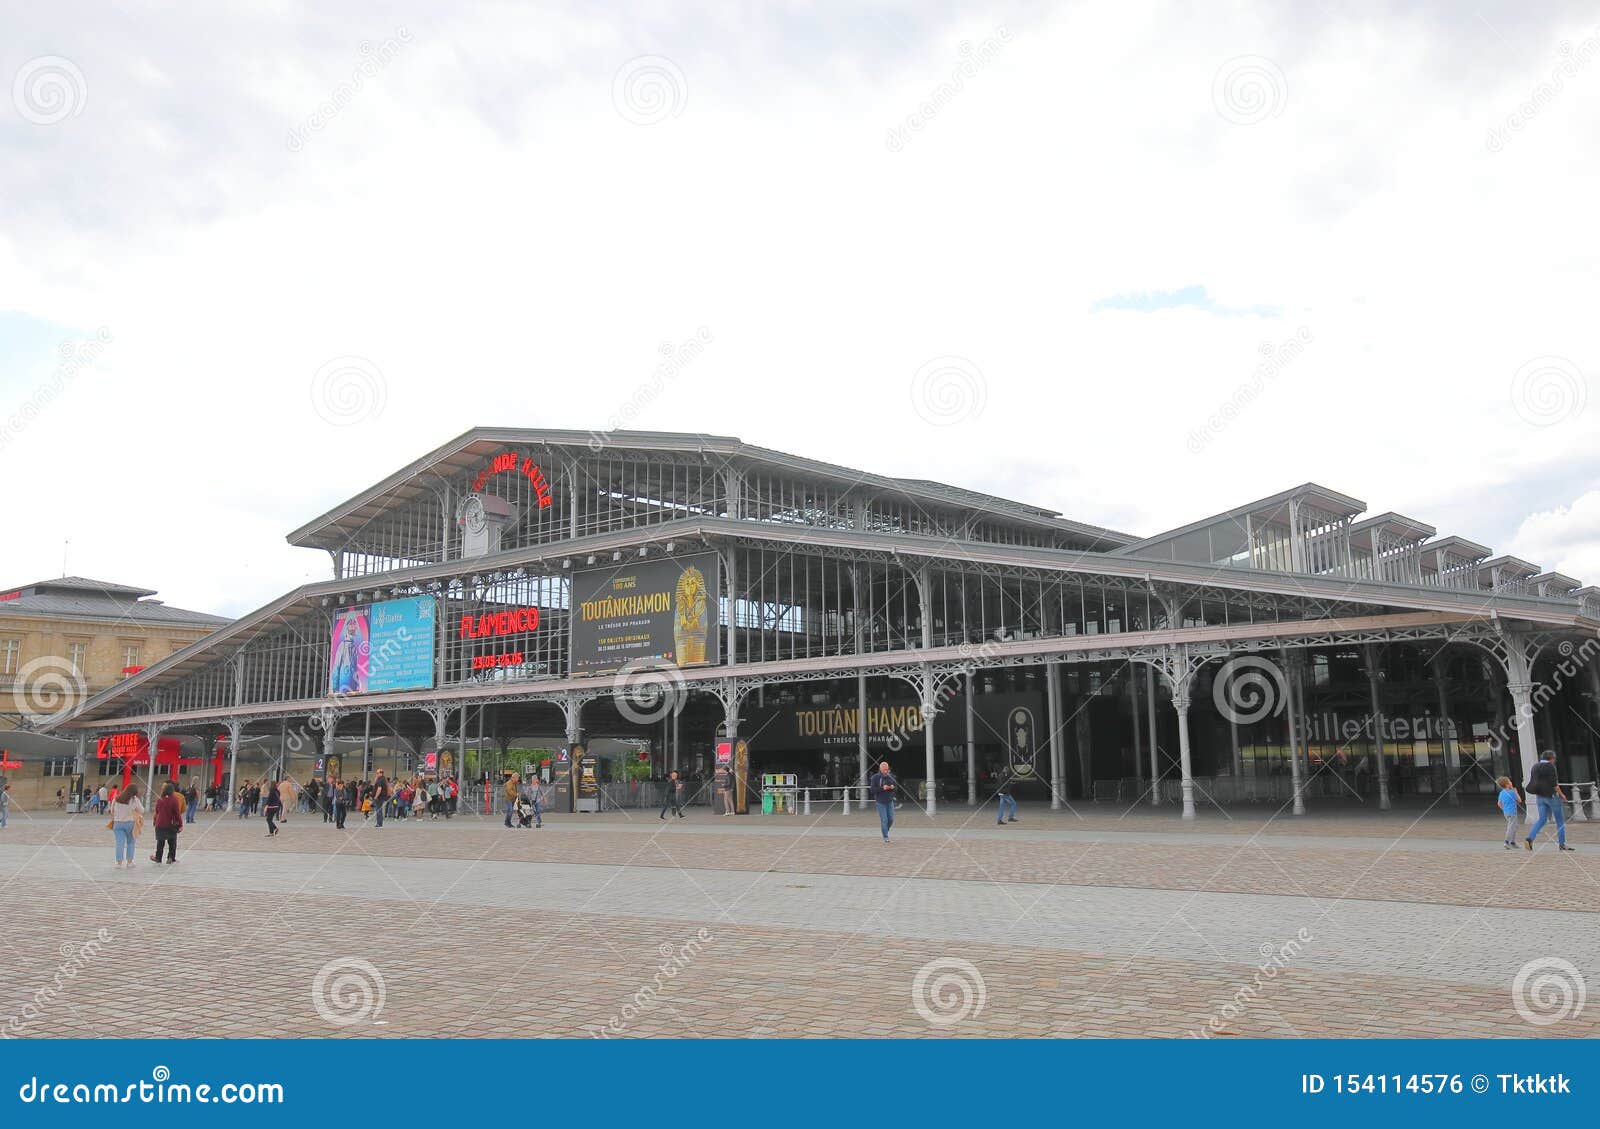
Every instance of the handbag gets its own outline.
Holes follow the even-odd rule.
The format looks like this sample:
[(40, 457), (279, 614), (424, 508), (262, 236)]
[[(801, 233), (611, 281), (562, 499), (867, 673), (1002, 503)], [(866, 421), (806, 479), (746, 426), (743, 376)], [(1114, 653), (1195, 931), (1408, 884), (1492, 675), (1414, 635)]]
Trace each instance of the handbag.
[(109, 819), (105, 827), (109, 830), (114, 830), (115, 823), (114, 819)]

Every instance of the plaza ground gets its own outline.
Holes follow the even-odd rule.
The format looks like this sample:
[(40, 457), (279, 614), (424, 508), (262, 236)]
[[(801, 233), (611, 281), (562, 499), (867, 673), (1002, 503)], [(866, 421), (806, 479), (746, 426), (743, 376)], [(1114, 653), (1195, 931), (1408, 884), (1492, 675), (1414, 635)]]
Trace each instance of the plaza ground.
[(871, 1036), (1597, 1036), (1600, 1002), (1567, 1008), (1557, 1023), (1532, 1023), (1519, 1012), (1513, 981), (1530, 962), (1567, 961), (1577, 972), (1576, 990), (1600, 989), (1600, 823), (1568, 824), (1577, 853), (1558, 854), (1548, 830), (1537, 853), (1501, 849), (1502, 823), (1486, 801), (1470, 810), (1325, 810), (1300, 818), (1257, 807), (1180, 821), (1171, 808), (1061, 812), (1024, 807), (1022, 823), (996, 828), (992, 810), (900, 811), (894, 842), (880, 843), (874, 814), (719, 818), (698, 809), (664, 827), (652, 811), (550, 816), (543, 830), (505, 831), (498, 816), (335, 829), (301, 813), (269, 842), (262, 820), (206, 815), (180, 835), (181, 862), (157, 868), (147, 827), (134, 871), (113, 870), (111, 835), (95, 816), (15, 816), (0, 837), (0, 1031), (27, 1036)]

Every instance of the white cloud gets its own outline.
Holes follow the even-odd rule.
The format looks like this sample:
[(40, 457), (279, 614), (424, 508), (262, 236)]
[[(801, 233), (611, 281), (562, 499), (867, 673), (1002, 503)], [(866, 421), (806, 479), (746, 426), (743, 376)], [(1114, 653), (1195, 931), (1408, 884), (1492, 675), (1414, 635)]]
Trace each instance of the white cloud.
[[(1565, 356), (1592, 381), (1600, 372), (1591, 272), (1600, 235), (1581, 222), (1600, 188), (1598, 61), (1494, 154), (1484, 140), (1545, 76), (1560, 47), (1595, 33), (1587, 16), (1509, 6), (1463, 21), (1449, 5), (1380, 17), (1093, 4), (1051, 14), (651, 9), (642, 22), (616, 11), (487, 5), (417, 18), (389, 4), (305, 14), (293, 8), (142, 15), (134, 32), (79, 8), (39, 13), (0, 59), (1, 79), (35, 53), (73, 57), (89, 85), (84, 114), (48, 128), (0, 117), (0, 306), (83, 332), (105, 324), (117, 335), (102, 364), (0, 455), (0, 467), (30, 495), (76, 499), (35, 508), (25, 542), (7, 552), (7, 583), (57, 571), (62, 539), (73, 538), (73, 571), (160, 587), (171, 602), (238, 613), (328, 569), (324, 556), (287, 549), (281, 534), (475, 423), (600, 428), (651, 374), (659, 346), (709, 328), (716, 341), (633, 426), (718, 432), (824, 459), (1011, 494), (1080, 519), (1150, 533), (1309, 479), (1500, 547), (1521, 515), (1599, 485), (1600, 402), (1542, 429), (1524, 422), (1510, 401), (1513, 376), (1531, 357)], [(971, 358), (987, 385), (983, 414), (950, 428), (926, 423), (909, 398), (918, 368), (945, 354)], [(320, 365), (350, 354), (371, 360), (385, 380), (382, 415), (342, 429), (317, 414), (310, 387)], [(672, 58), (688, 83), (683, 113), (643, 127), (612, 106), (615, 71), (643, 53)], [(1243, 54), (1272, 58), (1285, 77), (1282, 111), (1253, 125), (1232, 124), (1212, 104), (1217, 69)], [(361, 44), (405, 25), (414, 38), (297, 154), (284, 138), (352, 68)], [(1306, 327), (1313, 343), (1197, 455), (1188, 439), (1279, 343)], [(1202, 285), (1221, 307), (1282, 309), (1281, 318), (1088, 311), (1098, 297)], [(897, 153), (884, 140), (999, 25), (1010, 38)], [(41, 365), (0, 358), (0, 410), (25, 400)]]
[(1600, 490), (1591, 490), (1576, 498), (1572, 503), (1528, 515), (1509, 542), (1506, 551), (1540, 565), (1547, 571), (1556, 571), (1590, 584), (1600, 584)]

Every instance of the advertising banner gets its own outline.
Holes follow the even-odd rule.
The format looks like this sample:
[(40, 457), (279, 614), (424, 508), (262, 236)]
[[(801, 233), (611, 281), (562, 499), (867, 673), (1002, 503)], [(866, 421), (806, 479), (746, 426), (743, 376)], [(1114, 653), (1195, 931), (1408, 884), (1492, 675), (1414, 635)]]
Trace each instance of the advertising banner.
[(675, 558), (628, 562), (575, 573), (572, 583), (571, 640), (571, 669), (574, 674), (602, 674), (616, 671), (631, 663), (690, 667), (719, 662), (719, 622), (720, 556), (710, 552)]
[[(741, 711), (741, 727), (760, 734), (763, 750), (854, 750), (862, 717), (853, 694), (828, 699), (807, 694), (800, 700), (781, 702), (769, 697), (765, 704), (750, 699)], [(974, 731), (977, 744), (1005, 747), (1013, 771), (1024, 775), (1024, 766), (1036, 765), (1040, 747), (1046, 743), (1044, 693), (1020, 691), (974, 696)], [(922, 747), (926, 724), (918, 699), (895, 688), (892, 698), (868, 700), (864, 719), (869, 752), (875, 754)], [(937, 745), (960, 745), (965, 743), (966, 711), (964, 697), (958, 693), (939, 697), (933, 722)]]
[(1030, 709), (1019, 705), (1010, 711), (1007, 720), (1005, 741), (1009, 756), (1010, 771), (1018, 778), (1027, 779), (1034, 775), (1036, 767), (1037, 743), (1035, 737), (1034, 715)]
[(329, 693), (334, 695), (414, 689), (430, 689), (434, 686), (435, 600), (431, 595), (376, 603), (372, 605), (343, 609), (336, 615), (332, 630), (329, 665)]
[(576, 766), (577, 773), (575, 810), (579, 812), (598, 812), (600, 808), (599, 758), (591, 754), (585, 753), (577, 757)]

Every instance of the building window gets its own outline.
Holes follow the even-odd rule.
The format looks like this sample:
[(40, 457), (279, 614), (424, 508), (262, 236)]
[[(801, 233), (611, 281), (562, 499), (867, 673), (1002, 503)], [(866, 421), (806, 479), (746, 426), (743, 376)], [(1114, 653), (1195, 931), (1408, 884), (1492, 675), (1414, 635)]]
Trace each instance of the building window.
[(123, 660), (122, 664), (124, 668), (129, 668), (139, 666), (141, 649), (138, 644), (124, 644), (122, 650)]
[(80, 675), (85, 673), (85, 669), (87, 662), (88, 642), (68, 642), (68, 658), (73, 667)]
[(20, 661), (21, 640), (13, 638), (0, 639), (0, 675), (13, 675), (18, 672)]

